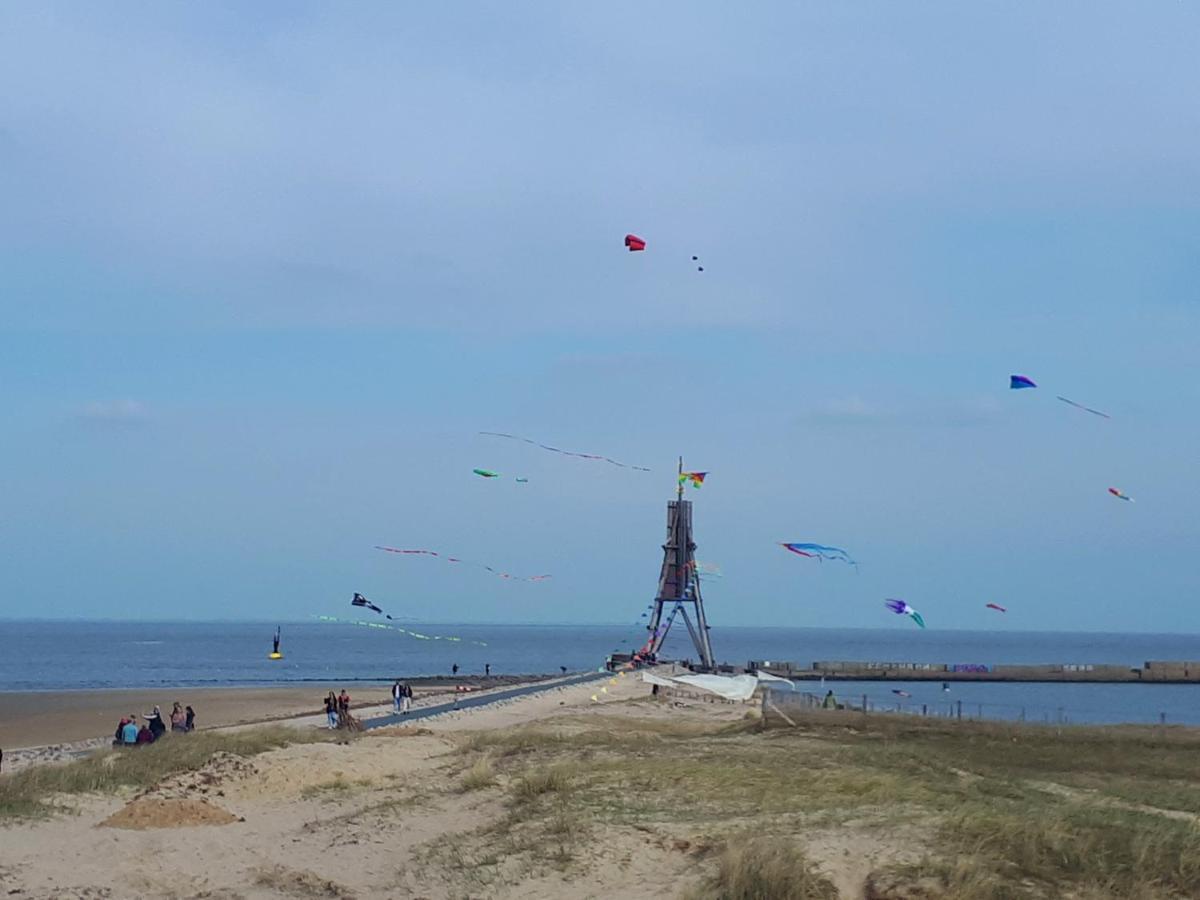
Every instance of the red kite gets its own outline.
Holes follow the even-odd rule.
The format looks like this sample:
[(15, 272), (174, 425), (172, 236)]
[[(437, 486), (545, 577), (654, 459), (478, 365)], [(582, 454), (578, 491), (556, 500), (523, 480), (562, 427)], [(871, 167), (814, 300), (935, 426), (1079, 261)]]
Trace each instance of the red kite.
[(644, 251), (647, 243), (639, 237), (633, 234), (627, 234), (624, 239), (624, 244), (630, 252)]

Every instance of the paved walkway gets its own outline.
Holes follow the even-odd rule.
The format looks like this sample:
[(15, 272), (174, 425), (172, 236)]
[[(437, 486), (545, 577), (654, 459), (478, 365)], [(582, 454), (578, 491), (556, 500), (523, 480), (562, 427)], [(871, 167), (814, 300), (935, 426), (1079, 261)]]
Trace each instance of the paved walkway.
[(480, 707), (545, 691), (612, 677), (612, 672), (594, 672), (506, 689), (479, 693), (468, 693), (456, 694), (456, 700), (413, 709), (407, 714), (392, 713), (377, 717), (361, 720), (364, 730), (403, 724), (451, 712)]

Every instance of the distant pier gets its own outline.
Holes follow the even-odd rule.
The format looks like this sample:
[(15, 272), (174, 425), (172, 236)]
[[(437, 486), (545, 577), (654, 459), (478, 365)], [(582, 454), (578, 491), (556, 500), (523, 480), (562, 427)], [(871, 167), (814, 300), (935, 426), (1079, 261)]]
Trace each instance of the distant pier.
[(794, 680), (896, 681), (1069, 683), (1155, 683), (1200, 684), (1200, 661), (1147, 661), (1140, 667), (1085, 663), (1039, 664), (926, 663), (883, 661), (820, 661), (809, 664), (769, 660), (749, 661), (746, 668), (750, 672), (760, 671)]

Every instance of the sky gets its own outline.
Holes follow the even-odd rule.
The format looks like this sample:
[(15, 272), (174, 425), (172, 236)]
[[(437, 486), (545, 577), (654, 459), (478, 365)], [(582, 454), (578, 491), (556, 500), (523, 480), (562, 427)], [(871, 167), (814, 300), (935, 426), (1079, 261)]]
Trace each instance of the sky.
[[(712, 474), (694, 499), (698, 557), (723, 569), (705, 595), (712, 624), (897, 627), (881, 600), (906, 598), (932, 627), (1200, 632), (1196, 453), (1200, 440), (1200, 104), (1199, 9), (1189, 4), (1073, 3), (640, 4), (130, 3), (117, 6), (47, 3), (0, 6), (0, 618), (271, 619), (345, 613), (355, 590), (394, 612), (437, 622), (632, 622), (655, 591), (676, 460)], [(526, 583), (371, 549), (377, 544), (432, 549), (551, 581)], [(508, 432), (649, 467), (647, 473), (552, 454), (477, 432)], [(859, 569), (788, 555), (779, 541), (811, 541), (847, 548)], [(1056, 402), (1058, 393), (1112, 413), (1106, 421)], [(1010, 373), (1033, 376), (1037, 391), (1009, 392)], [(647, 239), (644, 254), (624, 251), (627, 231)], [(530, 478), (483, 481), (475, 466)]]

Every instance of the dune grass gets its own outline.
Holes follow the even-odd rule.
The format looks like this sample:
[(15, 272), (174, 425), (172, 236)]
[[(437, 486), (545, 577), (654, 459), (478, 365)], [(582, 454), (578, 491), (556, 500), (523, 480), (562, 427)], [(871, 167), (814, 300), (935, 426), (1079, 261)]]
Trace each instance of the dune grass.
[(557, 729), (525, 728), (469, 736), (458, 749), (467, 759), (486, 757), (497, 774), (508, 778), (509, 813), (498, 828), (479, 832), (477, 859), (494, 859), (484, 852), (504, 832), (506, 853), (537, 853), (537, 843), (555, 847), (564, 867), (586, 850), (577, 837), (593, 829), (692, 829), (709, 837), (752, 828), (779, 839), (729, 842), (722, 854), (701, 864), (709, 873), (691, 896), (696, 900), (751, 897), (832, 898), (832, 887), (803, 853), (804, 840), (813, 828), (857, 827), (900, 834), (897, 844), (916, 842), (915, 863), (880, 863), (883, 873), (919, 879), (939, 896), (978, 900), (983, 898), (1120, 897), (1143, 900), (1200, 896), (1200, 825), (1190, 813), (1200, 807), (1200, 734), (1183, 729), (1055, 727), (918, 720), (903, 716), (817, 713), (799, 716), (796, 728), (761, 730), (753, 722), (715, 728), (638, 719), (597, 727), (595, 722), (563, 720)]
[(62, 796), (94, 793), (112, 793), (125, 788), (141, 789), (150, 787), (171, 775), (200, 768), (219, 752), (249, 757), (288, 744), (330, 740), (324, 733), (301, 731), (279, 726), (233, 732), (201, 732), (184, 735), (170, 735), (153, 744), (132, 748), (107, 750), (68, 764), (34, 766), (0, 777), (0, 820), (41, 817), (63, 809)]
[(490, 757), (484, 755), (474, 763), (464, 774), (459, 782), (458, 788), (460, 792), (467, 793), (492, 787), (497, 783), (495, 768)]
[(835, 900), (839, 896), (835, 886), (825, 878), (794, 842), (783, 839), (766, 837), (744, 837), (729, 843), (720, 853), (716, 861), (716, 870), (706, 877), (701, 884), (684, 895), (684, 900), (796, 900)]

